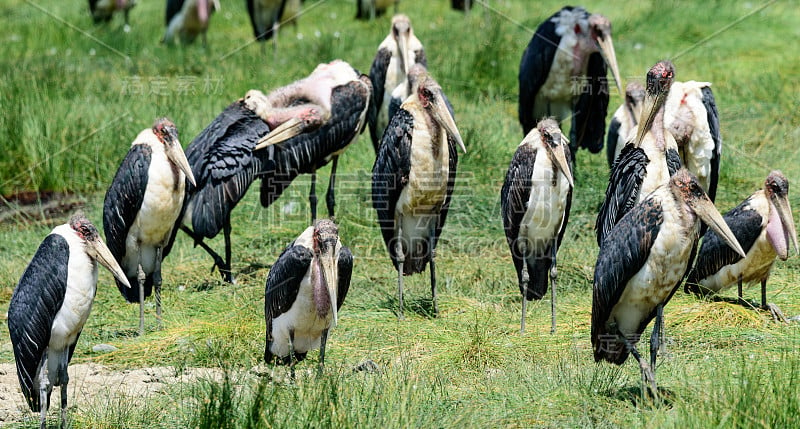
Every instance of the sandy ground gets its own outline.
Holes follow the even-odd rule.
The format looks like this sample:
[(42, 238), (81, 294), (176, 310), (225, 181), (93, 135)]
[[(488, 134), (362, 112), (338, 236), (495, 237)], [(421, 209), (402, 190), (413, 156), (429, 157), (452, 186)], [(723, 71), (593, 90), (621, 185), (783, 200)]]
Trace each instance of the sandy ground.
[[(184, 383), (199, 379), (223, 379), (222, 371), (218, 369), (196, 368), (185, 368), (179, 375), (174, 367), (155, 367), (130, 370), (115, 371), (98, 364), (89, 363), (69, 365), (70, 382), (68, 389), (70, 412), (100, 395), (135, 397), (144, 397), (162, 392), (168, 385), (175, 383)], [(26, 418), (37, 417), (30, 411), (20, 390), (14, 363), (0, 364), (0, 427), (13, 423), (21, 422)], [(57, 387), (50, 398), (53, 404), (60, 404), (60, 392)], [(51, 406), (49, 419), (57, 418), (58, 412)]]

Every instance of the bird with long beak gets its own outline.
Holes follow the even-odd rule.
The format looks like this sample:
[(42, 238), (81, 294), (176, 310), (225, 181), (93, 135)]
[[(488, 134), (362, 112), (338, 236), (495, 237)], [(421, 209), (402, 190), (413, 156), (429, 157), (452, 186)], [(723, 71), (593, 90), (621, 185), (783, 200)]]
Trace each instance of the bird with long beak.
[(192, 44), (199, 34), (202, 38), (203, 47), (207, 45), (207, 41), (206, 34), (209, 27), (210, 17), (213, 12), (220, 10), (219, 0), (168, 0), (166, 10), (166, 31), (164, 36), (160, 42), (169, 44), (172, 43), (176, 36), (181, 43), (188, 44)]
[(521, 332), (524, 333), (527, 304), (529, 300), (543, 298), (548, 288), (548, 273), (551, 287), (551, 334), (556, 332), (556, 281), (557, 277), (556, 256), (568, 222), (574, 184), (570, 165), (569, 142), (562, 134), (557, 121), (548, 118), (543, 120), (529, 133), (518, 147), (511, 161), (501, 192), (501, 206), (505, 231), (518, 279), (522, 300)]
[(433, 314), (438, 314), (435, 271), (435, 248), (445, 222), (455, 184), (459, 147), (466, 153), (466, 148), (445, 100), (441, 87), (427, 72), (423, 72), (417, 79), (412, 93), (395, 114), (383, 136), (372, 174), (372, 196), (383, 238), (398, 274), (399, 317), (403, 318), (403, 276), (424, 271), (426, 264), (430, 262)]
[(664, 124), (664, 104), (668, 96), (675, 74), (674, 67), (670, 61), (662, 61), (655, 64), (647, 73), (645, 93), (642, 109), (642, 117), (637, 126), (634, 140), (625, 145), (613, 165), (610, 173), (604, 201), (597, 216), (596, 222), (597, 244), (601, 244), (604, 238), (627, 212), (656, 188), (668, 183), (669, 179), (682, 165), (675, 140), (670, 133), (666, 131)]
[(622, 96), (621, 83), (611, 33), (611, 22), (601, 14), (590, 14), (584, 8), (566, 6), (540, 24), (522, 56), (519, 74), (519, 120), (526, 135), (542, 118), (553, 117), (560, 122), (572, 118), (569, 138), (573, 158), (580, 146), (595, 154), (602, 149), (605, 132), (605, 120), (609, 99), (609, 88), (606, 69), (610, 68), (618, 90)]
[(149, 296), (155, 287), (156, 310), (158, 325), (161, 326), (161, 267), (163, 256), (169, 253), (165, 249), (174, 238), (176, 223), (182, 213), (187, 180), (193, 187), (196, 183), (188, 161), (180, 143), (176, 126), (168, 118), (161, 118), (150, 128), (142, 131), (133, 142), (127, 155), (123, 160), (105, 197), (103, 218), (105, 235), (112, 255), (124, 270), (130, 283), (138, 284), (138, 288), (128, 288), (121, 282), (116, 282), (121, 293), (129, 303), (139, 303), (139, 335), (144, 333), (144, 299)]
[(66, 428), (67, 408), (68, 365), (83, 327), (89, 316), (97, 289), (98, 263), (111, 271), (119, 283), (130, 289), (127, 278), (91, 222), (83, 214), (79, 213), (72, 217), (68, 223), (55, 227), (40, 245), (24, 272), (12, 295), (8, 311), (8, 327), (15, 358), (18, 378), (22, 392), (32, 411), (40, 413), (41, 428), (45, 428), (47, 411), (50, 403), (50, 395), (54, 386), (61, 386), (61, 426)]
[(339, 237), (337, 225), (330, 219), (321, 219), (307, 229), (295, 240), (287, 246), (270, 270), (266, 283), (265, 295), (266, 344), (264, 358), (266, 363), (272, 363), (274, 357), (281, 363), (290, 365), (294, 374), (294, 365), (305, 358), (308, 351), (314, 348), (320, 348), (319, 371), (323, 371), (325, 351), (329, 330), (338, 324), (338, 313), (349, 289), (353, 263), (353, 256), (349, 249), (343, 246)]
[(742, 283), (761, 281), (761, 308), (770, 311), (776, 321), (787, 321), (780, 309), (775, 304), (766, 302), (766, 284), (776, 257), (784, 261), (788, 259), (790, 243), (799, 254), (796, 229), (788, 197), (789, 185), (788, 179), (779, 171), (772, 171), (765, 181), (763, 189), (754, 193), (736, 207), (723, 216), (746, 253), (744, 257), (733, 250), (713, 231), (706, 233), (695, 265), (686, 282), (685, 291), (701, 295), (715, 294), (737, 283), (738, 287), (738, 300), (742, 304)]
[(378, 47), (378, 51), (371, 66), (369, 75), (373, 88), (373, 98), (368, 117), (368, 122), (371, 136), (376, 154), (383, 133), (392, 117), (389, 107), (394, 92), (398, 91), (395, 96), (403, 100), (411, 94), (406, 83), (411, 67), (417, 64), (427, 67), (427, 62), (423, 46), (418, 38), (414, 34), (409, 17), (402, 14), (393, 16), (390, 32)]
[[(644, 394), (646, 385), (654, 397), (658, 397), (655, 379), (656, 357), (663, 334), (663, 310), (687, 274), (696, 252), (701, 222), (707, 225), (741, 256), (745, 253), (731, 230), (699, 184), (695, 176), (682, 167), (664, 184), (631, 209), (605, 238), (601, 245), (594, 273), (591, 337), (596, 362), (603, 360), (619, 365), (623, 364), (630, 353), (636, 358), (641, 370)], [(650, 362), (645, 361), (637, 350), (636, 345), (648, 323), (656, 318), (650, 345)]]

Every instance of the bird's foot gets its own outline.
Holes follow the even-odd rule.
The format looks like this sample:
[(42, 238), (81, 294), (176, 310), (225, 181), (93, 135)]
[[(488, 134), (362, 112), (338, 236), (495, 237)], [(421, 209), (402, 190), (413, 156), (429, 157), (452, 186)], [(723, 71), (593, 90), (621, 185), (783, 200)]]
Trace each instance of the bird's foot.
[(773, 303), (768, 303), (761, 309), (767, 310), (772, 314), (773, 319), (776, 323), (780, 323), (789, 324), (789, 320), (785, 316), (779, 307)]
[(644, 384), (642, 392), (643, 398), (648, 396), (653, 399), (658, 400), (659, 397), (655, 379), (655, 375), (650, 365), (643, 360), (639, 362), (642, 374), (642, 380)]

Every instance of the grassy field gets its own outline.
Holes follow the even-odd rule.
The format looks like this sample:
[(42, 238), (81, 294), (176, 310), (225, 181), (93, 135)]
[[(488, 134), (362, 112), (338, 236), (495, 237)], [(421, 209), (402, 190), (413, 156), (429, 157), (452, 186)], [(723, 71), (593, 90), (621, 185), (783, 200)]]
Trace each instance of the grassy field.
[[(124, 303), (107, 272), (102, 272), (93, 312), (83, 332), (73, 362), (96, 362), (117, 370), (149, 366), (210, 367), (226, 369), (226, 380), (172, 386), (166, 393), (145, 398), (81, 398), (73, 402), (71, 416), (74, 427), (800, 427), (800, 324), (778, 325), (766, 315), (725, 303), (700, 301), (679, 292), (665, 309), (667, 344), (658, 366), (658, 380), (665, 393), (664, 405), (639, 404), (639, 370), (633, 361), (621, 367), (593, 363), (589, 334), (593, 269), (597, 253), (592, 226), (608, 180), (605, 156), (578, 152), (575, 198), (559, 261), (558, 333), (549, 335), (549, 298), (529, 306), (528, 333), (518, 334), (520, 298), (499, 215), (499, 190), (512, 154), (522, 137), (516, 117), (517, 75), (520, 57), (538, 23), (561, 7), (562, 3), (494, 0), (467, 16), (448, 9), (447, 2), (402, 1), (402, 7), (425, 46), (430, 69), (452, 101), (468, 153), (462, 156), (453, 204), (438, 248), (441, 317), (431, 318), (428, 274), (406, 278), (406, 321), (396, 320), (395, 275), (381, 240), (368, 190), (374, 155), (367, 133), (340, 159), (336, 210), (343, 242), (356, 254), (352, 286), (328, 345), (326, 373), (319, 378), (303, 371), (315, 368), (317, 353), (310, 354), (294, 383), (251, 375), (263, 356), (263, 287), (269, 268), (284, 246), (307, 226), (308, 177), (300, 177), (276, 204), (264, 211), (253, 190), (232, 214), (235, 285), (222, 283), (209, 258), (182, 234), (164, 266), (164, 330), (155, 331), (154, 306), (147, 307), (147, 335), (136, 337), (138, 308)], [(389, 16), (370, 22), (355, 22), (352, 0), (307, 1), (298, 25), (281, 33), (279, 52), (253, 44), (243, 1), (225, 2), (212, 19), (207, 46), (167, 47), (158, 43), (163, 31), (163, 2), (142, 1), (131, 13), (131, 32), (123, 33), (121, 16), (108, 26), (93, 26), (85, 2), (46, 2), (7, 0), (0, 8), (3, 36), (0, 45), (0, 142), (0, 196), (31, 191), (72, 191), (99, 227), (104, 193), (135, 135), (162, 115), (176, 122), (184, 148), (226, 106), (252, 88), (271, 90), (307, 75), (319, 63), (341, 58), (367, 73), (377, 46), (389, 30)], [(795, 219), (800, 219), (800, 90), (800, 33), (796, 3), (778, 0), (761, 9), (761, 2), (587, 2), (583, 6), (610, 17), (622, 77), (641, 80), (650, 65), (665, 57), (674, 60), (677, 80), (711, 81), (720, 112), (724, 146), (717, 205), (723, 213), (760, 187), (771, 169), (781, 169), (795, 187), (790, 195)], [(69, 215), (46, 220), (30, 212), (0, 223), (0, 314), (5, 314), (14, 287), (43, 237)], [(789, 315), (800, 314), (800, 258), (793, 254), (787, 262), (776, 262), (767, 296)], [(14, 362), (5, 320), (0, 321), (0, 363)], [(352, 372), (352, 368), (368, 358), (379, 365), (379, 373)], [(96, 354), (90, 349), (99, 342), (118, 346), (116, 353)], [(745, 296), (756, 299), (758, 287), (750, 287)], [(321, 183), (327, 183), (327, 167), (320, 172)], [(621, 100), (614, 91), (611, 112)]]

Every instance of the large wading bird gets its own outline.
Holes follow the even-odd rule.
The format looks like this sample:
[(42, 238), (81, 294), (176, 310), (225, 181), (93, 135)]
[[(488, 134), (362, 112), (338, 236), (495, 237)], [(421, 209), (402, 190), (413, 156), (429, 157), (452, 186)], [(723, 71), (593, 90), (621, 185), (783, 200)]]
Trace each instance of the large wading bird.
[[(713, 202), (715, 199), (719, 173), (722, 141), (720, 133), (719, 116), (710, 83), (693, 81), (681, 82), (676, 81), (672, 84), (664, 106), (664, 128), (675, 139), (682, 164), (695, 174)], [(618, 109), (610, 126), (607, 142), (607, 151), (610, 166), (622, 150), (626, 142), (625, 121), (619, 121), (619, 132), (614, 133), (615, 123), (620, 112), (624, 109), (633, 112), (634, 125), (641, 115), (641, 108), (637, 111), (633, 102), (633, 109), (628, 109), (630, 93), (626, 90), (626, 103)], [(630, 114), (624, 118), (630, 122)]]
[[(132, 143), (129, 152), (123, 160), (105, 196), (103, 223), (106, 239), (111, 253), (125, 272), (128, 281), (116, 281), (122, 295), (129, 303), (139, 303), (139, 335), (144, 333), (144, 299), (152, 294), (154, 287), (158, 325), (161, 325), (161, 267), (166, 248), (174, 237), (174, 228), (183, 207), (186, 180), (193, 184), (195, 180), (178, 138), (177, 128), (169, 119), (161, 118), (156, 121), (152, 127), (141, 132)], [(129, 283), (138, 286), (130, 289)]]
[(519, 74), (519, 120), (526, 135), (543, 118), (553, 116), (558, 122), (572, 118), (570, 132), (571, 151), (574, 159), (578, 147), (585, 147), (595, 154), (602, 149), (605, 132), (605, 120), (609, 98), (607, 67), (611, 69), (617, 87), (621, 94), (619, 73), (611, 35), (611, 24), (607, 18), (598, 14), (591, 14), (582, 8), (566, 6), (540, 24), (522, 56)]
[(90, 221), (78, 213), (68, 223), (56, 227), (43, 241), (22, 276), (12, 295), (8, 311), (8, 326), (21, 390), (31, 410), (40, 413), (40, 426), (44, 429), (53, 386), (61, 386), (61, 427), (66, 427), (67, 409), (68, 367), (83, 327), (90, 313), (97, 288), (98, 263), (111, 271), (120, 283), (130, 288), (124, 273)]
[(219, 0), (168, 0), (166, 10), (166, 32), (161, 42), (171, 44), (176, 37), (182, 43), (189, 44), (194, 42), (198, 35), (202, 37), (202, 42), (205, 47), (207, 45), (206, 34), (209, 27), (210, 16), (215, 11), (220, 10)]
[(637, 125), (635, 139), (627, 144), (615, 161), (611, 170), (604, 200), (596, 220), (597, 244), (601, 244), (604, 238), (627, 212), (651, 192), (668, 181), (670, 176), (681, 167), (681, 162), (674, 139), (664, 126), (664, 103), (670, 91), (670, 87), (674, 78), (674, 67), (669, 61), (661, 61), (653, 66), (648, 72), (642, 111), (643, 118)]
[(271, 363), (275, 357), (281, 363), (291, 365), (293, 372), (295, 363), (305, 359), (308, 351), (314, 348), (320, 348), (319, 371), (323, 370), (326, 345), (329, 330), (338, 323), (338, 313), (349, 289), (353, 264), (353, 257), (349, 249), (343, 246), (338, 234), (338, 227), (332, 220), (321, 219), (307, 229), (295, 240), (287, 246), (269, 272), (265, 288), (266, 344), (264, 358), (267, 363)]
[(626, 85), (625, 98), (624, 103), (616, 110), (609, 125), (606, 143), (607, 159), (609, 167), (613, 166), (615, 160), (626, 143), (632, 140), (632, 130), (636, 130), (642, 111), (645, 94), (645, 89), (639, 82), (630, 82)]
[[(605, 238), (601, 245), (594, 273), (591, 337), (596, 362), (604, 360), (621, 366), (631, 353), (638, 362), (641, 370), (644, 394), (646, 386), (657, 397), (655, 374), (657, 353), (663, 333), (663, 309), (686, 276), (696, 252), (701, 220), (713, 230), (740, 255), (745, 255), (736, 238), (693, 175), (682, 167), (672, 177), (629, 211)], [(656, 318), (650, 343), (650, 362), (645, 361), (635, 347), (647, 325)]]
[[(333, 215), (335, 174), (338, 157), (363, 130), (371, 89), (369, 79), (344, 62), (338, 61), (319, 65), (310, 76), (266, 95), (257, 90), (250, 90), (244, 98), (232, 104), (199, 134), (186, 150), (187, 157), (199, 184), (195, 187), (189, 187), (186, 210), (181, 220), (183, 229), (214, 258), (215, 264), (226, 281), (233, 281), (231, 270), (230, 220), (231, 212), (256, 178), (261, 177), (261, 204), (266, 207), (276, 200), (299, 174), (312, 173), (312, 184), (310, 194), (312, 220), (316, 218), (315, 171), (333, 159), (332, 170), (326, 199), (329, 214)], [(213, 238), (221, 231), (225, 234), (225, 258), (221, 257), (203, 242), (204, 238)]]
[(458, 158), (457, 148), (466, 149), (453, 117), (448, 109), (442, 89), (426, 71), (416, 79), (416, 88), (394, 116), (384, 134), (373, 169), (372, 184), (373, 206), (376, 210), (382, 235), (393, 263), (398, 272), (399, 317), (403, 318), (403, 276), (422, 272), (430, 261), (431, 285), (434, 314), (438, 314), (435, 271), (435, 249), (447, 216), (455, 181)]
[(120, 11), (123, 12), (126, 31), (129, 29), (129, 12), (136, 4), (136, 0), (89, 0), (90, 11), (94, 23), (109, 22), (113, 18), (113, 14)]
[(762, 190), (757, 191), (723, 217), (746, 252), (745, 258), (738, 254), (723, 241), (712, 230), (705, 234), (696, 264), (686, 282), (685, 291), (703, 295), (716, 293), (735, 284), (738, 284), (738, 299), (742, 304), (742, 284), (761, 281), (761, 308), (769, 310), (775, 320), (787, 321), (779, 308), (766, 300), (766, 284), (776, 257), (785, 260), (789, 257), (789, 244), (798, 252), (797, 234), (788, 197), (789, 185), (788, 179), (779, 171), (772, 171), (766, 179)]
[(401, 14), (393, 17), (390, 32), (378, 47), (378, 51), (370, 68), (370, 77), (373, 87), (373, 94), (374, 106), (371, 106), (368, 118), (370, 134), (376, 154), (384, 131), (393, 115), (392, 100), (397, 99), (402, 103), (410, 94), (411, 86), (408, 81), (407, 77), (413, 65), (420, 64), (427, 68), (427, 62), (423, 46), (414, 34), (410, 20), (407, 16)]
[(536, 129), (531, 130), (516, 150), (509, 167), (501, 192), (501, 206), (505, 231), (518, 279), (522, 300), (521, 332), (525, 331), (527, 300), (542, 299), (547, 290), (549, 277), (551, 290), (551, 334), (556, 332), (556, 287), (557, 271), (556, 256), (567, 225), (572, 198), (573, 182), (569, 161), (569, 142), (562, 134), (557, 122), (552, 119), (546, 119), (539, 122)]

